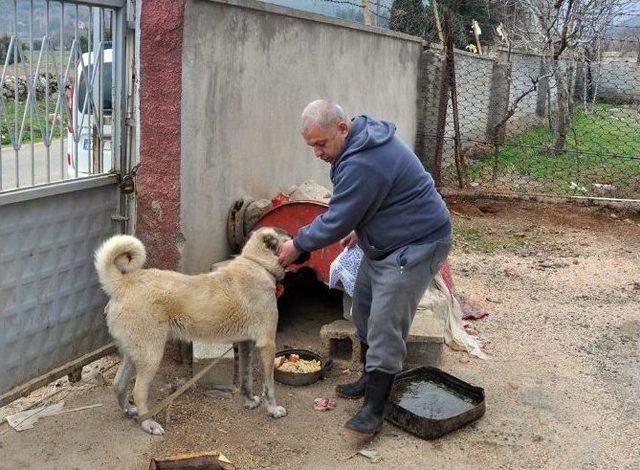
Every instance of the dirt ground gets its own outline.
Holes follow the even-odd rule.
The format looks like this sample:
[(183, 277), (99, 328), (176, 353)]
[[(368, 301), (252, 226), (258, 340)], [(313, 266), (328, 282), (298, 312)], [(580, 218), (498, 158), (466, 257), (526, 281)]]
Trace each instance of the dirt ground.
[[(603, 210), (528, 203), (448, 201), (454, 213), (456, 244), (450, 259), (458, 292), (489, 310), (489, 316), (473, 323), (492, 358), (485, 362), (445, 348), (440, 368), (486, 390), (487, 414), (474, 424), (433, 441), (421, 441), (387, 423), (374, 441), (362, 446), (342, 436), (341, 425), (356, 411), (359, 402), (339, 400), (336, 410), (318, 413), (311, 408), (314, 397), (332, 396), (335, 383), (357, 376), (355, 371), (334, 370), (326, 381), (302, 389), (277, 385), (277, 398), (288, 410), (288, 416), (278, 421), (267, 417), (263, 409), (244, 411), (238, 397), (208, 396), (201, 387), (182, 396), (173, 406), (168, 424), (160, 417), (168, 433), (161, 437), (147, 435), (118, 411), (110, 387), (115, 370), (112, 366), (117, 357), (106, 358), (90, 367), (80, 384), (73, 386), (64, 380), (39, 393), (59, 392), (51, 401), (65, 397), (65, 409), (102, 402), (102, 407), (42, 419), (34, 429), (18, 433), (0, 424), (0, 469), (24, 468), (146, 469), (152, 456), (166, 456), (185, 451), (219, 450), (240, 468), (317, 469), (382, 467), (387, 468), (473, 468), (634, 469), (640, 466), (639, 424), (640, 236), (640, 218)], [(340, 298), (325, 290), (292, 288), (283, 303), (278, 345), (319, 349), (317, 332), (321, 324), (340, 316)], [(170, 384), (189, 374), (188, 366), (178, 365), (169, 357), (153, 389), (156, 398), (167, 395)], [(376, 465), (355, 452), (361, 448), (376, 450), (383, 460)]]

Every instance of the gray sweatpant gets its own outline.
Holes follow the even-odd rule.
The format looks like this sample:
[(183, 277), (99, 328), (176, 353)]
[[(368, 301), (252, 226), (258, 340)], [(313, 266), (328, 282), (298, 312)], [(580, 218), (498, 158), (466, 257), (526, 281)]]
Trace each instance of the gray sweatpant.
[(411, 245), (400, 248), (381, 260), (371, 260), (365, 256), (361, 263), (355, 284), (352, 313), (357, 336), (369, 346), (366, 358), (366, 371), (379, 370), (391, 374), (400, 373), (406, 353), (406, 339), (419, 302), (450, 251), (452, 242), (449, 237), (432, 243)]

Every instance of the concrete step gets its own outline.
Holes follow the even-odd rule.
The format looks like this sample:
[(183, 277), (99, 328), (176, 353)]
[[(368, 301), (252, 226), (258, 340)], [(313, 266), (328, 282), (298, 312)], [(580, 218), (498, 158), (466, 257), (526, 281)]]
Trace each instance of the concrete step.
[[(195, 375), (214, 360), (219, 359), (222, 355), (222, 359), (207, 372), (198, 383), (218, 387), (232, 387), (234, 383), (234, 354), (232, 350), (225, 354), (223, 353), (233, 345), (222, 343), (210, 343), (197, 340), (193, 341), (192, 356), (192, 374)], [(229, 263), (230, 259), (211, 265), (211, 272)]]
[(232, 349), (225, 354), (225, 352), (232, 344), (216, 343), (208, 343), (201, 341), (193, 341), (192, 375), (196, 374), (213, 361), (220, 358), (219, 362), (212, 367), (199, 381), (200, 384), (224, 388), (234, 386), (234, 353)]
[[(407, 355), (404, 365), (406, 369), (423, 365), (436, 366), (440, 365), (442, 351), (444, 343), (444, 320), (431, 309), (419, 309), (414, 318), (407, 340)], [(360, 342), (355, 333), (355, 328), (352, 322), (344, 320), (338, 320), (321, 327), (320, 335), (325, 357), (334, 361), (340, 366), (356, 368), (360, 367), (363, 359)]]

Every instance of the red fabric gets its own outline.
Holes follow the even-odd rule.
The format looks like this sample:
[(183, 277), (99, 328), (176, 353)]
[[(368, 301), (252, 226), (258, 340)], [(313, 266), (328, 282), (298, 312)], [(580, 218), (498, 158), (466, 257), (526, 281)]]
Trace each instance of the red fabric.
[(448, 261), (445, 261), (439, 271), (442, 277), (445, 284), (449, 290), (452, 294), (455, 290), (452, 276), (450, 266)]
[(488, 315), (488, 312), (479, 306), (472, 303), (465, 299), (462, 295), (456, 294), (451, 272), (451, 268), (448, 261), (447, 260), (439, 270), (445, 284), (451, 293), (459, 302), (461, 307), (463, 320), (478, 320)]

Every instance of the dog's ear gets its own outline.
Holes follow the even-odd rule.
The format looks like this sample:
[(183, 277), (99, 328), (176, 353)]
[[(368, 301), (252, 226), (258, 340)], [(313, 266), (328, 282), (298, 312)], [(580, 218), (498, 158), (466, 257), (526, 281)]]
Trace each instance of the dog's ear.
[(263, 239), (264, 244), (267, 248), (275, 253), (277, 252), (279, 242), (277, 237), (273, 235), (267, 234), (266, 234)]

